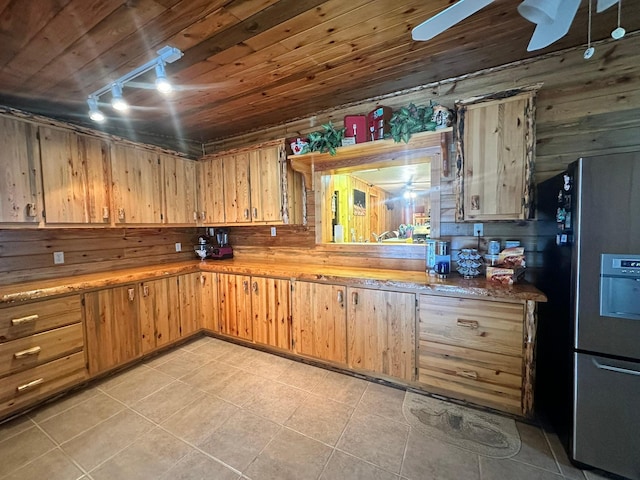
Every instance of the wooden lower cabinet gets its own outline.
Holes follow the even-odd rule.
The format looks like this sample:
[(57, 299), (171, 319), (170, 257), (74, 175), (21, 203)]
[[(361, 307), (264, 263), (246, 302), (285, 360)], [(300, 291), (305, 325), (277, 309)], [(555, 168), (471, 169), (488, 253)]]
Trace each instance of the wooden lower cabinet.
[(179, 307), (179, 321), (176, 322), (179, 326), (180, 337), (188, 336), (196, 332), (202, 328), (202, 319), (203, 311), (202, 298), (203, 288), (202, 277), (200, 273), (183, 274), (177, 278), (179, 294), (179, 302), (175, 302)]
[(253, 331), (253, 340), (258, 343), (283, 349), (290, 350), (291, 344), (290, 280), (261, 277), (251, 277), (251, 300)]
[(294, 342), (294, 349), (296, 353), (309, 356), (343, 365), (347, 365), (346, 291), (346, 287), (311, 282), (297, 281), (293, 284), (292, 303), (292, 319)]
[(418, 382), (427, 388), (475, 403), (520, 415), (523, 414), (523, 332), (524, 308), (523, 304), (427, 295), (419, 295), (419, 365)]
[(218, 301), (218, 295), (217, 274), (212, 272), (200, 272), (199, 277), (201, 288), (201, 302), (200, 323), (203, 328), (217, 333), (220, 331)]
[(218, 274), (218, 292), (220, 332), (221, 333), (249, 341), (253, 340), (253, 332), (251, 314), (251, 276), (228, 274)]
[(412, 382), (415, 376), (415, 324), (416, 294), (356, 288), (347, 288), (347, 311), (348, 367), (354, 369), (363, 370)]
[(146, 354), (162, 346), (173, 342), (180, 338), (180, 324), (181, 312), (178, 300), (178, 284), (174, 276), (140, 283), (138, 287), (138, 311), (141, 334), (141, 353)]

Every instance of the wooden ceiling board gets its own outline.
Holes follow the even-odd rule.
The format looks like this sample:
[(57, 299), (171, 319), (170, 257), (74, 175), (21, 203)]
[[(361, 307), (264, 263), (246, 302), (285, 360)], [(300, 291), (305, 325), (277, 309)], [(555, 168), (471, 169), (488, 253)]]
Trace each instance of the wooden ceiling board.
[[(204, 143), (309, 116), (319, 112), (485, 69), (531, 58), (541, 54), (583, 45), (586, 41), (587, 4), (584, 0), (567, 36), (538, 53), (525, 50), (535, 26), (518, 15), (516, 8), (521, 0), (498, 0), (430, 41), (414, 42), (410, 35), (411, 28), (450, 5), (451, 0), (211, 0), (0, 0), (0, 103), (79, 124), (95, 126), (87, 117), (86, 95), (154, 57), (158, 49), (167, 44), (183, 49), (185, 57), (167, 66), (167, 72), (177, 89), (172, 98), (166, 100), (153, 91), (153, 73), (137, 80), (138, 88), (131, 84), (125, 87), (125, 97), (133, 107), (128, 117), (120, 117), (109, 108), (109, 94), (100, 99), (109, 120), (101, 129), (137, 139), (153, 132), (162, 146), (173, 143), (178, 150), (190, 140)], [(621, 105), (638, 101), (634, 92), (625, 90), (624, 61), (614, 51), (598, 53), (594, 61), (614, 65), (623, 77), (612, 81), (611, 90), (619, 93)], [(593, 17), (593, 40), (607, 38), (617, 21), (617, 13), (614, 8)], [(630, 34), (640, 29), (640, 2), (623, 2), (623, 25)], [(455, 82), (445, 86), (453, 91), (445, 98), (463, 98), (480, 92), (457, 92)], [(526, 70), (519, 69), (521, 78), (505, 79), (506, 84), (527, 83)], [(559, 58), (557, 71), (547, 72), (554, 79), (567, 75)], [(426, 88), (414, 98), (427, 101), (431, 92)], [(564, 114), (560, 111), (544, 113), (550, 116)], [(486, 84), (487, 92), (495, 86)]]

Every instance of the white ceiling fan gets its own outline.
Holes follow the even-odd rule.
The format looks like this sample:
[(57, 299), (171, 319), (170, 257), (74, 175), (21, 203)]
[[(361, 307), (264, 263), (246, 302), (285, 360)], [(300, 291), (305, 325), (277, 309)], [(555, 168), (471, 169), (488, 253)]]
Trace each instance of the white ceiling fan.
[[(578, 9), (581, 0), (524, 0), (517, 8), (519, 13), (526, 19), (537, 25), (527, 48), (530, 52), (550, 45), (564, 36), (569, 30)], [(419, 41), (429, 40), (470, 16), (496, 0), (460, 0), (446, 9), (417, 26), (412, 31), (412, 39)], [(597, 0), (597, 13), (601, 12), (618, 3), (620, 8), (621, 0)], [(624, 30), (618, 25), (617, 36), (612, 32), (614, 38), (621, 38), (624, 34)]]

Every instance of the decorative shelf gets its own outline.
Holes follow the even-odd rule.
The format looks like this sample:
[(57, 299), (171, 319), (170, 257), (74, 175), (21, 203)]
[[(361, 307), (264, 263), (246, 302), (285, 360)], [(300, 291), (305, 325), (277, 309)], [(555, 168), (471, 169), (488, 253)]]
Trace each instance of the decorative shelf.
[(293, 170), (303, 174), (306, 188), (313, 190), (313, 178), (316, 171), (335, 173), (347, 172), (355, 167), (362, 168), (363, 165), (371, 165), (380, 168), (401, 163), (412, 164), (427, 156), (448, 155), (448, 145), (451, 140), (452, 127), (432, 132), (424, 132), (413, 134), (409, 143), (397, 143), (392, 139), (372, 141), (348, 146), (338, 147), (336, 155), (314, 152), (306, 154), (288, 156)]

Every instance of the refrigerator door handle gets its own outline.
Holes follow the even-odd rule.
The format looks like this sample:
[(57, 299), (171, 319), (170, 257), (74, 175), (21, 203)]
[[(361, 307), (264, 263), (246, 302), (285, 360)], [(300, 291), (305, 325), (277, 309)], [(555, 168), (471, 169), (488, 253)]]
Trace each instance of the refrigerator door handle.
[(631, 375), (640, 376), (640, 371), (632, 370), (599, 363), (595, 358), (591, 358), (593, 363), (598, 369), (605, 370)]

